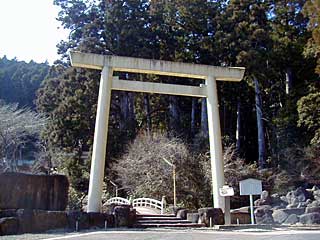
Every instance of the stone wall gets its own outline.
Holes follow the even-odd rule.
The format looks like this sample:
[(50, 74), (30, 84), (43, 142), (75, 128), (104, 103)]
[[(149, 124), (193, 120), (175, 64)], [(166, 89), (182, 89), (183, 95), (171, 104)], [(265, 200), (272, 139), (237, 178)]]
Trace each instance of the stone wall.
[(56, 211), (62, 211), (66, 209), (68, 197), (68, 190), (69, 184), (66, 176), (60, 175), (34, 175), (18, 173), (2, 173), (0, 176), (0, 209), (36, 209)]

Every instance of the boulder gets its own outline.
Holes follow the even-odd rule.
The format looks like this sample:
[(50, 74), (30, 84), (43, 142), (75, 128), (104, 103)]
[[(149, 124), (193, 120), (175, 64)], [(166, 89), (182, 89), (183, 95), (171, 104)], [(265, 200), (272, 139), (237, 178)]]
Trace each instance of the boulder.
[(16, 217), (17, 215), (17, 209), (6, 209), (4, 210), (0, 210), (0, 218), (11, 217)]
[(187, 217), (188, 209), (182, 209), (178, 210), (178, 211), (176, 215), (177, 218), (180, 218), (184, 220), (188, 218)]
[(315, 212), (320, 213), (320, 207), (308, 207), (305, 209), (305, 213), (311, 213)]
[(136, 221), (136, 213), (135, 209), (132, 209), (132, 207), (128, 205), (124, 205), (120, 206), (116, 206), (114, 209), (115, 225), (117, 227), (131, 227)]
[(89, 222), (89, 218), (87, 213), (86, 212), (78, 211), (68, 211), (67, 214), (68, 225), (69, 229), (74, 230), (74, 231), (77, 230), (76, 227), (76, 222), (78, 222), (78, 230), (87, 229), (90, 227)]
[(263, 206), (256, 208), (254, 212), (255, 219), (257, 224), (273, 224), (274, 222), (272, 215), (272, 207), (270, 206)]
[(170, 212), (176, 216), (177, 216), (178, 211), (183, 209), (185, 208), (180, 207), (176, 207), (172, 206), (171, 208), (170, 206)]
[(193, 223), (198, 223), (199, 221), (199, 213), (187, 213), (187, 220)]
[(21, 209), (17, 210), (17, 217), (19, 221), (19, 232), (22, 233), (28, 233), (43, 232), (48, 230), (59, 229), (63, 229), (68, 228), (68, 221), (66, 212), (62, 211), (54, 211), (34, 210), (24, 209)]
[(320, 224), (320, 213), (314, 212), (313, 213), (309, 213), (301, 215), (299, 218), (299, 222), (303, 224)]
[(18, 225), (19, 227), (18, 219), (14, 217), (6, 217), (4, 218), (0, 218), (0, 236), (3, 235), (13, 235), (18, 234)]
[(301, 187), (300, 187), (295, 190), (291, 191), (287, 193), (286, 197), (288, 204), (292, 205), (296, 205), (296, 206), (301, 202), (305, 202), (307, 198), (307, 194), (306, 190), (305, 190)]
[(320, 190), (318, 189), (314, 191), (313, 192), (313, 196), (315, 200), (320, 202)]
[(210, 217), (212, 220), (212, 225), (224, 225), (224, 215), (222, 209), (218, 208), (200, 208), (199, 210), (198, 208), (199, 218), (199, 223), (204, 223), (208, 228), (210, 225)]
[(275, 223), (283, 224), (282, 223), (287, 219), (289, 215), (283, 210), (279, 209), (280, 210), (274, 210), (272, 214), (273, 219)]
[(283, 222), (283, 224), (288, 225), (292, 225), (297, 223), (298, 222), (299, 222), (298, 216), (296, 214), (293, 214), (289, 215), (287, 219)]
[(251, 222), (251, 217), (249, 212), (231, 212), (231, 224), (250, 224)]
[(106, 223), (107, 225), (107, 227), (113, 227), (114, 225), (114, 216), (109, 214), (99, 213), (87, 213), (88, 217), (89, 223), (90, 228), (94, 227), (95, 228), (104, 228), (105, 226)]
[(271, 205), (272, 201), (272, 199), (269, 195), (268, 191), (264, 190), (261, 194), (260, 199), (259, 199), (254, 202), (255, 206), (270, 205)]
[(0, 176), (0, 209), (36, 209), (58, 211), (64, 211), (67, 205), (69, 184), (67, 177), (62, 175), (35, 175), (19, 173), (2, 173)]
[(313, 201), (306, 206), (308, 207), (320, 207), (320, 201), (316, 200), (314, 201)]
[(300, 215), (304, 214), (305, 213), (305, 209), (303, 208), (293, 208), (289, 209), (282, 209), (283, 211), (289, 215), (293, 214)]

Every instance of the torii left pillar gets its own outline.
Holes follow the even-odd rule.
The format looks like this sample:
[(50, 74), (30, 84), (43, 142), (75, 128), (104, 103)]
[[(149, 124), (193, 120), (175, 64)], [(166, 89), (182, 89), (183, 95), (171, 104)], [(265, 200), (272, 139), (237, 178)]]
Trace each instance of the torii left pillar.
[(97, 110), (94, 137), (93, 149), (91, 167), (89, 185), (88, 201), (87, 212), (100, 212), (101, 210), (102, 189), (104, 176), (105, 162), (106, 149), (107, 145), (108, 127), (111, 98), (111, 91), (112, 83), (113, 69), (107, 66), (104, 66), (101, 73)]

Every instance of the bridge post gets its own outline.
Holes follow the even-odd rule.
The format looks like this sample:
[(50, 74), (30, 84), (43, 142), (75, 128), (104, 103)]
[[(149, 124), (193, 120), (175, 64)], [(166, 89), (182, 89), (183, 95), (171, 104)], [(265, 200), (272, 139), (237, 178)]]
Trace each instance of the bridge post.
[(208, 120), (209, 136), (210, 152), (211, 164), (212, 180), (213, 200), (213, 204), (215, 208), (221, 208), (224, 212), (225, 208), (225, 201), (224, 197), (220, 196), (219, 190), (224, 184), (224, 165), (222, 153), (222, 148), (221, 135), (220, 122), (218, 102), (217, 87), (216, 80), (213, 76), (209, 76), (206, 78), (207, 92), (207, 106)]
[(101, 77), (100, 81), (98, 101), (95, 127), (93, 148), (90, 175), (89, 187), (87, 212), (101, 212), (102, 191), (105, 163), (105, 159), (107, 140), (109, 115), (111, 96), (112, 79), (113, 71), (109, 66), (104, 66), (101, 73)]

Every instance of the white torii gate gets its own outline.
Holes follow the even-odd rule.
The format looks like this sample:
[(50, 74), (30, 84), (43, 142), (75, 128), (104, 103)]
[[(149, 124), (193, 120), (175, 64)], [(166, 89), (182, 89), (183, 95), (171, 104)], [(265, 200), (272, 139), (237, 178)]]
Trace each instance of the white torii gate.
[[(219, 113), (216, 81), (231, 81), (238, 82), (242, 80), (245, 69), (232, 67), (221, 67), (205, 65), (136, 58), (94, 54), (75, 52), (70, 52), (71, 66), (102, 70), (101, 75), (98, 100), (92, 157), (90, 176), (88, 202), (87, 212), (101, 212), (102, 186), (104, 175), (108, 128), (109, 113), (111, 98), (111, 90), (117, 90), (141, 92), (188, 96), (197, 97), (206, 97), (207, 101), (208, 124), (211, 162), (212, 180), (213, 200), (215, 208), (221, 208), (225, 210), (225, 199), (219, 195), (219, 190), (224, 184), (224, 171)], [(141, 73), (201, 79), (205, 79), (205, 84), (199, 87), (171, 84), (131, 81), (121, 80), (117, 77), (113, 77), (113, 71)]]

